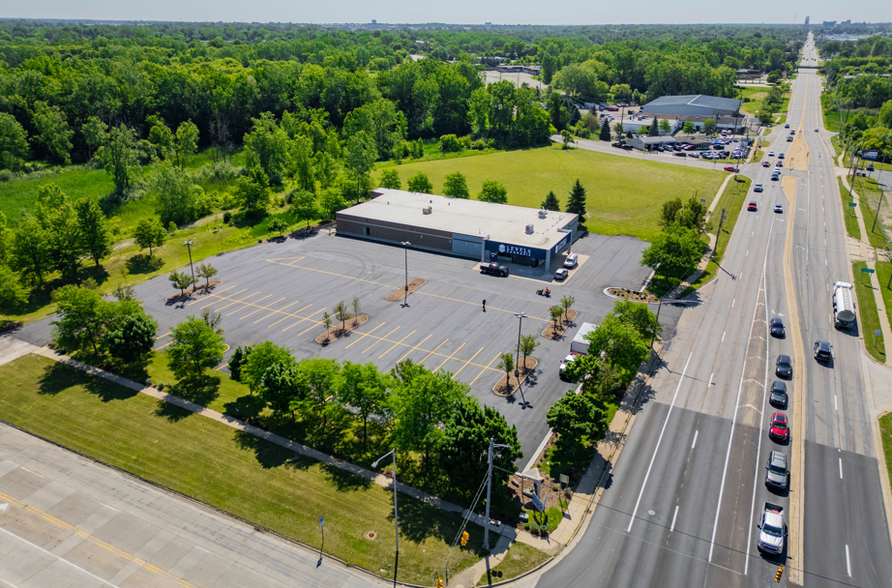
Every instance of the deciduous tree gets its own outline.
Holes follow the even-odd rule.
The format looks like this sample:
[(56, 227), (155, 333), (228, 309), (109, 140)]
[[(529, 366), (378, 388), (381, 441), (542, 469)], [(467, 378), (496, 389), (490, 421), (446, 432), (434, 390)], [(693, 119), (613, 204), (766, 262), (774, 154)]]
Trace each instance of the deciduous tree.
[(95, 199), (91, 198), (82, 198), (76, 202), (75, 207), (77, 215), (79, 236), (82, 247), (98, 268), (102, 258), (111, 254), (114, 247), (114, 242), (108, 227), (106, 218)]
[(391, 383), (388, 376), (380, 373), (373, 363), (357, 364), (346, 361), (342, 364), (335, 386), (338, 401), (342, 404), (348, 405), (356, 410), (363, 426), (363, 441), (368, 442), (368, 420), (373, 417), (381, 418), (388, 414), (388, 400)]
[(17, 121), (13, 115), (5, 113), (0, 113), (0, 169), (9, 169), (16, 170), (20, 168), (22, 164), (29, 154), (27, 134), (21, 124)]
[(612, 315), (607, 315), (603, 321), (592, 331), (584, 336), (589, 342), (588, 353), (597, 357), (604, 353), (605, 361), (616, 369), (624, 385), (628, 385), (634, 378), (639, 366), (650, 356), (649, 341), (645, 341), (635, 327), (624, 322)]
[(151, 317), (143, 313), (134, 313), (126, 316), (113, 328), (106, 331), (103, 337), (103, 343), (111, 356), (128, 363), (142, 359), (152, 351), (156, 340), (157, 328), (157, 322)]
[(223, 337), (221, 332), (210, 327), (200, 318), (189, 316), (187, 320), (171, 328), (171, 343), (166, 352), (168, 356), (170, 369), (178, 379), (198, 378), (204, 374), (205, 370), (213, 368), (222, 361), (225, 347), (223, 343)]
[(483, 182), (482, 188), (480, 192), (477, 196), (477, 200), (488, 202), (504, 204), (507, 204), (508, 200), (506, 187), (498, 182), (489, 180)]
[(98, 353), (98, 345), (102, 332), (102, 306), (106, 304), (95, 290), (72, 285), (67, 285), (53, 291), (53, 299), (57, 306), (58, 320), (50, 322), (53, 326), (53, 339), (58, 348), (67, 352), (79, 351), (91, 347), (94, 353)]
[(150, 248), (150, 257), (153, 257), (153, 248), (162, 246), (167, 236), (167, 232), (157, 217), (153, 217), (141, 220), (134, 231), (134, 241), (140, 249)]
[(57, 163), (67, 165), (71, 163), (70, 152), (72, 148), (71, 139), (74, 133), (70, 128), (64, 114), (58, 106), (49, 106), (45, 101), (37, 101), (34, 105), (33, 124), (38, 133), (34, 140), (39, 144), (50, 158)]
[(217, 275), (218, 270), (208, 263), (202, 263), (196, 267), (196, 272), (199, 277), (206, 279), (206, 288), (209, 288), (209, 283), (210, 279)]
[(427, 175), (422, 172), (419, 172), (408, 180), (408, 191), (415, 192), (430, 194), (433, 192), (433, 186)]
[(470, 198), (470, 194), (465, 176), (459, 172), (454, 172), (445, 176), (443, 192), (446, 196), (457, 198), (468, 199)]
[(173, 271), (169, 276), (169, 280), (172, 286), (180, 290), (181, 296), (184, 295), (185, 290), (195, 284), (197, 280), (190, 273)]
[(319, 217), (320, 213), (320, 208), (317, 202), (316, 197), (313, 193), (302, 190), (293, 194), (291, 202), (291, 208), (294, 213), (296, 218), (299, 222), (306, 221), (308, 230), (310, 225), (310, 221)]
[(242, 208), (248, 215), (257, 216), (261, 216), (265, 214), (270, 201), (271, 195), (269, 184), (269, 179), (261, 167), (255, 165), (249, 171), (247, 176), (240, 177), (237, 182), (237, 197), (240, 199)]
[(380, 187), (398, 190), (402, 188), (399, 172), (395, 169), (387, 169), (381, 172)]
[(96, 159), (112, 177), (118, 194), (122, 194), (130, 188), (139, 166), (139, 149), (135, 131), (122, 124), (116, 127), (112, 127), (105, 140), (94, 155)]

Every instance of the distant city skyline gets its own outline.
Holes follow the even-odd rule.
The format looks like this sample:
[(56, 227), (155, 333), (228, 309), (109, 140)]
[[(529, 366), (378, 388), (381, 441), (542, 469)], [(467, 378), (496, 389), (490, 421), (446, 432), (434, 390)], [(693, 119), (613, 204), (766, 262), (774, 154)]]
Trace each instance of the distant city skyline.
[(256, 0), (252, 2), (217, 0), (135, 2), (131, 0), (94, 0), (87, 2), (73, 2), (69, 0), (33, 0), (15, 3), (4, 0), (0, 18), (15, 18), (218, 22), (367, 23), (374, 19), (381, 23), (417, 23), (482, 24), (488, 21), (495, 24), (573, 25), (628, 24), (802, 24), (808, 15), (814, 27), (825, 20), (879, 22), (892, 20), (888, 7), (878, 0), (870, 0), (843, 7), (829, 0), (783, 2), (756, 0), (736, 7), (725, 3), (699, 4), (680, 10), (679, 4), (653, 0), (641, 0), (630, 7), (622, 3), (595, 4), (581, 0), (571, 0), (555, 5), (529, 0), (497, 0), (486, 2), (467, 0), (454, 0), (449, 3), (352, 0), (332, 2), (286, 2), (282, 0)]

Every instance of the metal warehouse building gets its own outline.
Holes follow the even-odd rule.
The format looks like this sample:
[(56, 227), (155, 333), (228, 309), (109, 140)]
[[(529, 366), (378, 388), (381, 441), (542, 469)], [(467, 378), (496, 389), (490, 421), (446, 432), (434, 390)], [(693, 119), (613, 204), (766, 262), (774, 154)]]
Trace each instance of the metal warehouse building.
[(539, 210), (521, 207), (389, 189), (380, 188), (373, 191), (371, 200), (338, 212), (336, 218), (338, 235), (396, 244), (408, 241), (416, 248), (487, 261), (497, 255), (523, 265), (538, 266), (544, 263), (546, 271), (550, 271), (552, 259), (569, 246), (577, 230), (578, 216), (570, 213)]
[(699, 95), (684, 95), (680, 96), (663, 96), (644, 105), (640, 111), (649, 115), (664, 115), (660, 118), (670, 115), (700, 116), (704, 120), (708, 118), (733, 117), (740, 117), (739, 110), (743, 100)]

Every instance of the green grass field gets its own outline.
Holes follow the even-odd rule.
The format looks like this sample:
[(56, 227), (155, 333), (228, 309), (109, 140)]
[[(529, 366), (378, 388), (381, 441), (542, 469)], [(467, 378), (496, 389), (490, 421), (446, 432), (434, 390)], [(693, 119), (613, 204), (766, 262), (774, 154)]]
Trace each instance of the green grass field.
[[(476, 586), (481, 587), (488, 586), (514, 578), (529, 570), (537, 567), (549, 559), (549, 555), (533, 547), (523, 543), (515, 542), (510, 546), (503, 559), (483, 576)], [(889, 435), (892, 436), (892, 430)]]
[[(724, 178), (724, 172), (616, 156), (578, 149), (562, 150), (559, 145), (547, 147), (446, 160), (404, 164), (396, 167), (405, 188), (407, 179), (419, 172), (427, 174), (437, 194), (441, 192), (446, 175), (457, 171), (465, 174), (472, 197), (476, 197), (485, 180), (495, 180), (506, 186), (510, 205), (538, 208), (549, 191), (554, 191), (564, 207), (572, 186), (578, 178), (587, 191), (589, 217), (586, 222), (589, 231), (609, 235), (631, 235), (648, 241), (659, 232), (658, 219), (663, 202), (677, 198), (687, 199), (693, 196), (711, 201)], [(373, 173), (376, 181), (382, 169), (390, 169), (393, 165), (383, 164)]]
[(871, 246), (878, 248), (882, 248), (886, 246), (886, 239), (883, 237), (886, 232), (881, 219), (877, 222), (874, 230), (871, 230), (882, 191), (875, 178), (866, 178), (858, 176), (854, 180), (854, 190), (859, 196), (859, 208), (864, 219), (867, 232), (867, 236)]
[(892, 482), (892, 413), (887, 413), (879, 419), (879, 424), (884, 454), (886, 463), (887, 472)]
[(114, 191), (114, 183), (105, 171), (78, 165), (64, 168), (60, 172), (39, 177), (0, 183), (0, 209), (11, 223), (17, 219), (22, 210), (33, 211), (37, 196), (37, 191), (40, 186), (51, 183), (58, 185), (68, 196), (73, 202), (86, 197), (100, 198)]
[[(60, 445), (170, 489), (317, 549), (320, 545), (318, 516), (326, 516), (325, 551), (352, 565), (376, 572), (393, 564), (392, 491), (340, 470), (299, 456), (283, 448), (39, 356), (29, 355), (0, 367), (0, 418)], [(460, 527), (460, 518), (403, 495), (400, 499), (400, 553), (399, 580), (431, 586)], [(451, 552), (450, 573), (456, 573), (482, 557), (482, 528), (469, 524), (470, 547)], [(373, 542), (363, 538), (371, 530), (379, 535)]]
[(855, 208), (849, 205), (855, 200), (849, 195), (849, 191), (845, 185), (841, 176), (838, 180), (841, 197), (843, 204), (844, 219), (847, 232), (851, 237), (860, 240), (862, 236), (856, 215)]
[(885, 307), (888, 320), (892, 325), (892, 288), (888, 287), (892, 278), (892, 262), (882, 261), (879, 260), (875, 262), (876, 273)]
[(876, 329), (880, 329), (879, 314), (869, 276), (862, 273), (861, 269), (866, 267), (865, 261), (853, 262), (854, 285), (857, 298), (856, 304), (858, 308), (860, 322), (859, 327), (863, 337), (865, 347), (869, 354), (882, 363), (886, 360), (883, 338), (876, 339), (873, 335)]

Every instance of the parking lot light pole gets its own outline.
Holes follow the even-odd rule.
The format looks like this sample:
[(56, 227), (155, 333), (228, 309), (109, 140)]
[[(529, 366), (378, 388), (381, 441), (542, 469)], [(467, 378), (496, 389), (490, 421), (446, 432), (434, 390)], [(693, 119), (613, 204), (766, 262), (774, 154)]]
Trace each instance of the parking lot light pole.
[(195, 280), (195, 277), (193, 264), (191, 254), (191, 246), (193, 243), (192, 239), (188, 241), (184, 242), (184, 245), (188, 247), (187, 248), (189, 253), (190, 265), (193, 281)]
[(517, 343), (517, 349), (515, 365), (515, 377), (519, 379), (519, 359), (521, 336), (522, 322), (527, 316), (525, 313), (519, 312), (514, 314), (519, 320), (518, 336)]
[(407, 257), (408, 246), (412, 244), (408, 241), (404, 241), (400, 243), (404, 246), (405, 256), (405, 278), (406, 280), (404, 288), (404, 302), (403, 306), (407, 307), (408, 283)]
[(398, 523), (397, 496), (397, 477), (396, 454), (395, 448), (389, 452), (374, 461), (371, 465), (372, 468), (376, 468), (380, 461), (387, 457), (392, 455), (393, 459), (393, 478), (394, 502), (395, 538), (395, 553), (394, 576), (394, 588), (397, 584), (398, 558), (399, 554), (398, 537), (399, 530)]

